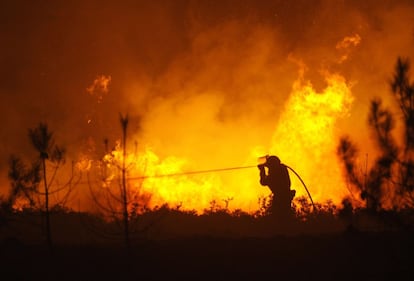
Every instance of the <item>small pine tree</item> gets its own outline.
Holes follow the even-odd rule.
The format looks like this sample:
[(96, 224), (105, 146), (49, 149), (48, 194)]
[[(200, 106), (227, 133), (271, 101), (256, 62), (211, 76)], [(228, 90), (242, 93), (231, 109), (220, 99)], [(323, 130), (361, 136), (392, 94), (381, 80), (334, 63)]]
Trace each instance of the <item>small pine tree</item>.
[[(28, 130), (28, 137), (34, 149), (38, 152), (38, 156), (34, 162), (28, 165), (20, 158), (14, 155), (11, 156), (9, 162), (9, 171), (8, 176), (11, 183), (11, 188), (7, 203), (10, 209), (15, 203), (17, 199), (23, 199), (29, 202), (29, 206), (33, 209), (37, 208), (41, 209), (45, 217), (45, 231), (48, 248), (52, 249), (53, 245), (50, 217), (50, 212), (51, 208), (67, 201), (74, 185), (73, 178), (73, 173), (67, 183), (59, 186), (54, 182), (59, 169), (65, 162), (65, 149), (55, 144), (53, 134), (45, 123), (41, 123), (36, 127)], [(58, 199), (51, 206), (50, 196), (64, 191), (65, 195)]]
[(390, 200), (394, 209), (414, 206), (414, 197), (413, 193), (414, 189), (414, 83), (409, 81), (409, 71), (410, 67), (409, 60), (398, 58), (393, 78), (390, 82), (392, 93), (399, 106), (402, 123), (402, 140), (398, 146), (393, 130), (395, 127), (396, 123), (393, 113), (388, 109), (383, 106), (381, 99), (377, 98), (372, 100), (368, 119), (369, 126), (374, 134), (376, 143), (379, 151), (379, 155), (371, 168), (363, 178), (357, 173), (356, 161), (358, 154), (358, 148), (347, 135), (341, 138), (338, 148), (338, 154), (344, 165), (345, 171), (350, 183), (360, 191), (361, 197), (366, 203), (367, 208), (374, 211), (382, 209), (384, 200)]

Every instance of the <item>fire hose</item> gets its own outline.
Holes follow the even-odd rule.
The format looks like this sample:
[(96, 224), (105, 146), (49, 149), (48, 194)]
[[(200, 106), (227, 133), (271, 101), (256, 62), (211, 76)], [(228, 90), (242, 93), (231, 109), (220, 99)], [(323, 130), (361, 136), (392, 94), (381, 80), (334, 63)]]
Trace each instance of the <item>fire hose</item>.
[[(197, 174), (208, 173), (227, 171), (245, 169), (257, 167), (256, 165), (251, 165), (249, 166), (244, 166), (234, 167), (224, 168), (214, 169), (204, 170), (194, 171), (175, 173), (167, 174), (151, 175), (138, 177), (130, 178), (131, 179), (140, 179), (155, 178), (168, 177), (181, 176)], [(315, 210), (315, 206), (313, 200), (309, 191), (304, 182), (300, 176), (294, 169), (289, 166), (285, 165), (285, 166), (295, 174), (302, 184), (307, 193), (308, 196), (311, 202), (313, 209), (314, 210)]]
[(167, 174), (150, 175), (137, 177), (131, 178), (129, 179), (140, 179), (155, 178), (168, 177), (181, 176), (197, 174), (209, 173), (225, 171), (234, 170), (244, 169), (256, 167), (255, 165), (251, 165), (249, 166), (243, 166), (235, 167), (223, 168), (204, 170), (192, 171), (175, 173)]
[(315, 210), (315, 206), (312, 198), (311, 195), (304, 182), (297, 172), (292, 168), (286, 165), (285, 166), (293, 172), (298, 178), (300, 180), (308, 195), (308, 197), (309, 197), (312, 204), (313, 210)]

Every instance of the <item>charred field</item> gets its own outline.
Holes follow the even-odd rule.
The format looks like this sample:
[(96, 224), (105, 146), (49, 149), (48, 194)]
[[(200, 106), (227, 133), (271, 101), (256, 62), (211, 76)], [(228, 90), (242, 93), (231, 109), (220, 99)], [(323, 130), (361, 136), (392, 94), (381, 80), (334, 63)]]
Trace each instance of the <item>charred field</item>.
[(402, 280), (410, 271), (414, 246), (412, 235), (412, 212), (371, 214), (364, 211), (354, 214), (352, 220), (326, 213), (310, 214), (306, 220), (295, 218), (281, 222), (270, 216), (254, 217), (242, 214), (236, 215), (223, 212), (216, 212), (199, 216), (193, 214), (164, 209), (140, 217), (131, 226), (136, 226), (129, 248), (125, 246), (121, 228), (86, 213), (56, 212), (52, 215), (54, 244), (52, 250), (47, 247), (44, 235), (37, 226), (42, 223), (42, 217), (37, 213), (21, 213), (10, 216), (3, 223), (1, 233), (2, 239), (0, 255), (4, 280), (351, 280)]

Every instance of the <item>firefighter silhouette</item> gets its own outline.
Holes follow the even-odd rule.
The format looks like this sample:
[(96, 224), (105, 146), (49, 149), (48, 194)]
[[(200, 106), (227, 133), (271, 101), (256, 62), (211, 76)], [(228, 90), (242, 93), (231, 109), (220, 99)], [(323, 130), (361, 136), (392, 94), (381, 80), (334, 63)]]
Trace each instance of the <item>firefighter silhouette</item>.
[(288, 216), (291, 212), (291, 201), (295, 195), (296, 191), (290, 189), (291, 183), (287, 167), (282, 163), (278, 157), (271, 155), (273, 156), (265, 156), (265, 163), (257, 165), (260, 171), (260, 184), (264, 186), (268, 186), (272, 193), (272, 198), (270, 210), (272, 215)]

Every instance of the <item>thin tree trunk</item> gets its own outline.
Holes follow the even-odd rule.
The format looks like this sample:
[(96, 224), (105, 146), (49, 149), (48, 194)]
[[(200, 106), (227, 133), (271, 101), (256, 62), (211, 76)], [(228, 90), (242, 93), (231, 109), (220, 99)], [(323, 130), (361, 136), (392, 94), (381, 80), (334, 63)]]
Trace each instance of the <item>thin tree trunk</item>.
[(44, 181), (45, 197), (45, 207), (46, 227), (46, 237), (48, 246), (51, 251), (52, 248), (52, 242), (51, 231), (50, 222), (49, 203), (49, 196), (47, 180), (46, 173), (46, 163), (45, 158), (42, 158), (43, 174)]
[(127, 249), (128, 251), (130, 247), (129, 230), (128, 206), (127, 188), (126, 177), (126, 147), (127, 125), (127, 119), (123, 119), (122, 125), (123, 129), (123, 153), (122, 174), (122, 193), (123, 211), (124, 229), (125, 245)]

